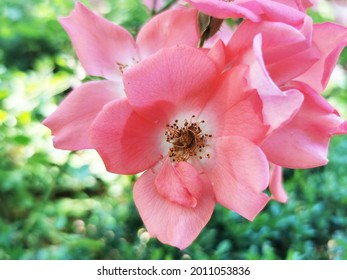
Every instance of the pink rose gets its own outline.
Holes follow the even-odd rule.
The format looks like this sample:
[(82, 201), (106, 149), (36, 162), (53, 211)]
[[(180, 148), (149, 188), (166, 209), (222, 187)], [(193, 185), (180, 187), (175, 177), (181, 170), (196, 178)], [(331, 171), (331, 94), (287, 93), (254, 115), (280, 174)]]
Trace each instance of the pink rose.
[(127, 99), (116, 100), (107, 104), (97, 116), (90, 130), (93, 145), (101, 156), (108, 171), (120, 174), (134, 174), (145, 171), (134, 185), (134, 200), (147, 229), (151, 235), (157, 237), (160, 241), (184, 249), (194, 240), (210, 218), (216, 202), (251, 220), (263, 209), (269, 199), (262, 191), (268, 186), (269, 174), (268, 162), (258, 146), (263, 140), (268, 128), (262, 124), (262, 104), (256, 91), (247, 91), (247, 82), (244, 77), (248, 71), (247, 67), (239, 66), (220, 74), (220, 59), (198, 49), (183, 46), (164, 49), (144, 60), (124, 74), (124, 82)]
[(346, 26), (347, 24), (347, 4), (346, 0), (332, 0), (331, 3), (332, 9), (335, 16), (335, 20), (339, 23)]
[(95, 14), (78, 2), (70, 16), (60, 19), (61, 24), (69, 35), (81, 64), (89, 75), (99, 76), (105, 79), (86, 83), (72, 91), (53, 114), (43, 122), (53, 131), (55, 147), (70, 150), (93, 148), (99, 153), (108, 171), (119, 174), (134, 174), (144, 172), (134, 186), (134, 200), (148, 232), (162, 242), (184, 249), (195, 239), (211, 217), (216, 202), (252, 221), (271, 199), (263, 192), (268, 186), (274, 199), (285, 203), (287, 196), (282, 185), (282, 167), (297, 168), (309, 168), (326, 164), (329, 142), (332, 135), (347, 133), (347, 124), (338, 113), (320, 94), (325, 88), (340, 53), (347, 42), (347, 28), (332, 23), (314, 24), (304, 12), (314, 1), (264, 0), (207, 1), (189, 0), (195, 7), (214, 17), (246, 17), (232, 35), (228, 28), (226, 36), (231, 38), (226, 47), (220, 39), (212, 38), (205, 49), (197, 49), (199, 34), (197, 23), (197, 10), (183, 7), (165, 12), (149, 21), (140, 31), (136, 40), (124, 29)]
[[(257, 88), (264, 105), (263, 113), (265, 123), (270, 125), (269, 135), (261, 146), (269, 161), (277, 165), (274, 178), (278, 178), (279, 166), (291, 168), (310, 168), (324, 165), (328, 162), (327, 157), (330, 138), (334, 135), (346, 133), (346, 122), (341, 118), (336, 110), (320, 94), (325, 88), (341, 51), (347, 43), (347, 28), (332, 23), (314, 24), (310, 18), (306, 17), (303, 25), (296, 27), (281, 22), (267, 21), (256, 23), (246, 20), (240, 25), (229, 42), (226, 51), (228, 64), (233, 66), (241, 64), (249, 65), (250, 69), (248, 78), (251, 88)], [(274, 179), (269, 190), (284, 194), (278, 179)], [(283, 195), (277, 195), (281, 201), (286, 201)]]

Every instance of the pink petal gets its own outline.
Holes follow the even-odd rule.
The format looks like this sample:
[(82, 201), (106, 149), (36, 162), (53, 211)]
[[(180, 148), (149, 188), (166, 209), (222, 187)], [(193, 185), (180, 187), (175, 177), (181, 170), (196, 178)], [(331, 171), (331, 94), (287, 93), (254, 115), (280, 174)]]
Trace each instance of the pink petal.
[(257, 3), (254, 1), (250, 1), (252, 6), (246, 7), (241, 6), (237, 3), (225, 1), (191, 0), (185, 0), (188, 2), (200, 11), (205, 14), (207, 14), (216, 18), (222, 18), (220, 19), (229, 18), (240, 18), (244, 17), (249, 19), (253, 21), (259, 21), (260, 19), (258, 15), (259, 9)]
[[(318, 61), (321, 55), (319, 50), (312, 42), (313, 23), (311, 18), (308, 15), (305, 19), (304, 24), (300, 31), (302, 39), (298, 37), (288, 44), (284, 44), (281, 42), (277, 42), (279, 46), (275, 49), (269, 50), (267, 45), (263, 43), (264, 57), (266, 67), (271, 77), (277, 85), (282, 85), (302, 74)], [(267, 34), (272, 38), (274, 34)], [(282, 36), (288, 36), (288, 34), (284, 35), (282, 32)], [(281, 33), (277, 34), (281, 36)]]
[(166, 11), (152, 18), (140, 31), (136, 41), (139, 47), (139, 49), (143, 58), (148, 56), (156, 52), (160, 49), (180, 45), (185, 45), (195, 47), (197, 47), (199, 40), (199, 33), (197, 23), (197, 10), (188, 8), (182, 6), (181, 8), (174, 9)]
[(194, 240), (209, 220), (214, 209), (214, 197), (208, 183), (202, 180), (193, 168), (187, 163), (182, 162), (178, 170), (180, 178), (187, 186), (197, 189), (200, 195), (196, 195), (197, 203), (194, 208), (183, 206), (168, 200), (159, 194), (155, 185), (155, 179), (158, 173), (159, 165), (154, 169), (146, 171), (138, 180), (135, 184), (134, 191), (134, 200), (143, 221), (147, 229), (151, 236), (156, 237), (163, 243), (183, 249), (189, 246)]
[[(302, 3), (303, 7), (307, 9), (308, 8), (314, 6), (318, 3), (318, 0), (301, 0)], [(301, 1), (299, 0), (297, 0), (299, 1)]]
[(306, 16), (303, 25), (298, 29), (290, 25), (279, 22), (263, 21), (259, 23), (253, 23), (245, 20), (235, 32), (226, 49), (227, 55), (227, 60), (234, 60), (238, 57), (242, 57), (245, 50), (253, 44), (257, 34), (261, 33), (261, 51), (266, 68), (274, 82), (279, 86), (290, 80), (302, 74), (314, 64), (318, 59), (320, 54), (317, 48), (311, 45), (312, 32), (313, 26), (311, 18)]
[[(271, 58), (275, 61), (281, 58), (281, 52), (285, 54), (285, 56), (294, 54), (298, 51), (303, 50), (310, 44), (306, 42), (306, 38), (302, 32), (295, 27), (279, 22), (263, 21), (258, 23), (254, 23), (248, 20), (244, 20), (236, 30), (227, 46), (228, 58), (230, 60), (237, 58), (237, 55), (242, 53), (248, 47), (252, 46), (255, 36), (261, 33), (262, 41), (262, 51), (265, 56), (269, 56), (266, 61), (272, 62)], [(304, 45), (302, 47), (300, 43)]]
[(326, 87), (329, 80), (331, 74), (337, 62), (339, 56), (344, 47), (347, 45), (347, 28), (336, 24), (330, 23), (325, 23), (321, 24), (315, 24), (313, 32), (313, 39), (314, 43), (319, 50), (321, 54), (320, 59), (309, 69), (295, 80), (301, 81), (307, 84), (320, 94)]
[(298, 113), (289, 123), (275, 131), (268, 137), (262, 145), (262, 148), (270, 161), (281, 166), (291, 168), (310, 168), (324, 165), (328, 162), (327, 157), (329, 142), (331, 137), (339, 128), (343, 121), (338, 115), (335, 110), (326, 100), (304, 84), (296, 83), (292, 85), (301, 90), (305, 97), (303, 105)]
[(174, 203), (187, 207), (196, 207), (197, 201), (195, 197), (189, 192), (189, 185), (185, 185), (177, 169), (181, 166), (186, 166), (189, 170), (194, 172), (190, 174), (195, 176), (193, 183), (199, 185), (203, 184), (200, 181), (199, 177), (194, 168), (185, 162), (181, 162), (176, 164), (172, 164), (168, 156), (164, 161), (164, 162), (155, 180), (155, 184), (157, 188), (157, 192), (164, 198)]
[(86, 83), (71, 92), (63, 101), (59, 106), (56, 111), (44, 120), (43, 124), (49, 128), (50, 128), (54, 137), (53, 141), (56, 148), (67, 150), (76, 150), (93, 148), (89, 136), (89, 128), (91, 124), (104, 105), (113, 100), (121, 98), (123, 96), (117, 90), (117, 86), (114, 82), (108, 81), (96, 81)]
[(153, 166), (162, 158), (161, 153), (161, 144), (164, 133), (162, 127), (166, 126), (162, 124), (156, 125), (145, 120), (136, 114), (129, 105), (126, 99), (112, 102), (106, 105), (99, 114), (92, 125), (91, 130), (91, 139), (94, 147), (102, 158), (108, 171), (119, 174), (135, 174), (145, 170)]
[(294, 9), (286, 5), (272, 1), (256, 0), (261, 7), (262, 12), (263, 14), (262, 18), (265, 20), (269, 20), (275, 22), (282, 22), (296, 27), (300, 27), (303, 23), (306, 16), (306, 14), (296, 9)]
[(282, 167), (281, 167), (277, 165), (271, 164), (270, 173), (270, 181), (269, 188), (273, 198), (278, 201), (283, 203), (287, 202), (288, 198), (288, 196), (285, 191), (283, 186), (282, 177)]
[(136, 66), (129, 70), (124, 75), (124, 81), (125, 89), (129, 102), (136, 111), (147, 118), (154, 120), (167, 118), (171, 115), (179, 108), (180, 112), (186, 110), (199, 109), (207, 102), (217, 79), (217, 65), (201, 50), (189, 47), (182, 46), (163, 49), (149, 57)]
[(319, 1), (317, 0), (272, 0), (286, 5), (287, 5), (293, 8), (295, 8), (299, 10), (304, 11), (309, 8), (316, 4)]
[(302, 10), (302, 6), (300, 2), (300, 0), (273, 0), (271, 1), (276, 2), (287, 5), (293, 8), (300, 10)]
[(248, 68), (241, 65), (233, 68), (225, 73), (219, 83), (219, 85), (203, 111), (201, 118), (208, 120), (207, 125), (213, 127), (213, 137), (230, 136), (241, 136), (253, 142), (259, 142), (263, 141), (269, 127), (263, 125), (262, 111), (263, 107), (258, 94), (254, 91), (247, 91), (247, 84), (246, 77), (248, 72)]
[(262, 18), (263, 20), (280, 21), (295, 26), (301, 26), (305, 14), (295, 8), (292, 8), (277, 1), (251, 0), (219, 1), (213, 0), (185, 0), (204, 13), (217, 18), (236, 18), (243, 17), (255, 22), (259, 22)]
[(347, 121), (344, 121), (335, 132), (334, 134), (347, 134)]
[(220, 40), (219, 40), (214, 44), (212, 45), (207, 53), (208, 56), (215, 62), (219, 69), (219, 72), (221, 72), (224, 70), (225, 66), (225, 47), (224, 43)]
[(263, 209), (269, 200), (268, 196), (261, 192), (269, 185), (269, 168), (267, 159), (259, 147), (248, 140), (244, 138), (236, 136), (225, 137), (217, 138), (211, 146), (211, 158), (203, 161), (202, 166), (213, 187), (217, 202), (226, 207), (238, 213), (249, 220), (253, 220), (258, 213)]
[(206, 48), (209, 48), (215, 44), (216, 42), (221, 40), (225, 45), (229, 42), (234, 32), (233, 28), (231, 27), (224, 21), (221, 26), (217, 33), (206, 41), (204, 44), (205, 49)]
[(70, 15), (59, 19), (61, 24), (69, 35), (78, 57), (88, 74), (96, 76), (101, 76), (113, 80), (120, 80), (123, 69), (121, 65), (125, 66), (134, 64), (138, 57), (135, 43), (131, 35), (125, 29), (110, 22), (92, 12), (78, 1), (75, 8)]
[(291, 80), (302, 74), (314, 64), (320, 58), (320, 53), (318, 49), (313, 45), (313, 46), (304, 51), (299, 52), (294, 55), (285, 57), (279, 61), (271, 64), (267, 64), (266, 66), (269, 73), (274, 82), (278, 85), (282, 85)]
[(251, 66), (250, 67), (248, 76), (249, 88), (253, 88), (257, 90), (263, 104), (263, 110), (264, 124), (270, 125), (270, 132), (288, 121), (296, 114), (302, 103), (303, 97), (301, 93), (296, 89), (292, 89), (282, 92), (272, 80), (267, 71), (264, 63), (261, 50), (262, 38), (260, 34), (255, 36), (252, 49), (249, 49), (242, 54), (242, 58), (239, 63)]
[(254, 38), (253, 50), (246, 55), (245, 56), (245, 60), (249, 63), (250, 67), (249, 82), (252, 83), (252, 87), (257, 90), (263, 103), (263, 109), (264, 123), (270, 125), (270, 131), (275, 129), (290, 120), (298, 111), (303, 101), (303, 96), (297, 89), (291, 89), (287, 91), (281, 91), (271, 78), (268, 73), (263, 61), (261, 49), (262, 38), (259, 34)]

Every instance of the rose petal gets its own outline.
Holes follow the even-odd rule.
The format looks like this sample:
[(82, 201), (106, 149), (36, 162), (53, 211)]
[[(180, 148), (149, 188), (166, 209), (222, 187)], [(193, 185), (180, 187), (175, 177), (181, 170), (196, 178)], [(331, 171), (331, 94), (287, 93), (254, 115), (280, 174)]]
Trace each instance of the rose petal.
[(219, 72), (221, 72), (224, 70), (226, 61), (225, 60), (225, 47), (224, 43), (220, 40), (219, 39), (216, 43), (211, 46), (207, 53), (208, 56), (215, 62), (219, 69)]
[(138, 58), (135, 42), (129, 32), (123, 28), (108, 21), (92, 12), (79, 2), (76, 2), (75, 8), (69, 16), (60, 18), (59, 21), (69, 36), (75, 49), (78, 58), (88, 74), (96, 76), (101, 76), (108, 79), (120, 81), (123, 69), (122, 66), (133, 65)]
[(315, 24), (313, 31), (313, 39), (314, 43), (319, 50), (321, 54), (320, 59), (309, 69), (305, 73), (295, 79), (305, 83), (311, 87), (320, 94), (325, 89), (329, 80), (331, 74), (336, 64), (340, 54), (343, 49), (347, 44), (347, 28), (336, 24), (330, 23), (325, 23), (321, 24)]
[(89, 128), (96, 117), (104, 105), (113, 100), (122, 98), (122, 92), (120, 94), (116, 83), (109, 81), (92, 81), (84, 84), (72, 91), (63, 101), (59, 106), (56, 111), (44, 120), (43, 124), (49, 128), (50, 128), (54, 137), (53, 141), (56, 148), (67, 150), (76, 150), (93, 148), (89, 136)]
[(310, 88), (304, 84), (297, 83), (291, 85), (301, 90), (305, 97), (304, 102), (300, 110), (294, 118), (288, 123), (282, 127), (274, 131), (264, 142), (261, 146), (269, 160), (275, 164), (289, 168), (311, 168), (321, 166), (327, 163), (327, 158), (328, 148), (331, 136), (338, 130), (343, 121), (339, 116), (334, 108), (322, 97)]
[(282, 92), (272, 80), (267, 71), (264, 63), (261, 50), (262, 38), (260, 34), (254, 38), (253, 48), (244, 53), (241, 63), (250, 66), (248, 78), (249, 87), (256, 89), (263, 103), (263, 110), (264, 124), (271, 126), (269, 132), (279, 127), (289, 121), (298, 111), (303, 101), (303, 96), (297, 89), (290, 89)]
[(223, 19), (226, 18), (240, 18), (244, 17), (249, 19), (253, 21), (259, 21), (260, 19), (257, 13), (257, 9), (258, 5), (254, 1), (250, 1), (250, 5), (255, 5), (255, 7), (244, 7), (236, 3), (225, 1), (213, 1), (191, 0), (185, 0), (196, 8), (203, 13), (214, 17)]
[(199, 41), (199, 33), (197, 23), (197, 10), (195, 9), (187, 8), (182, 6), (181, 8), (174, 9), (163, 12), (150, 20), (140, 31), (136, 41), (139, 47), (142, 57), (146, 57), (154, 53), (163, 48), (166, 48), (178, 45), (185, 45), (193, 47), (196, 47)]
[(254, 142), (262, 142), (269, 128), (263, 124), (262, 113), (262, 103), (256, 91), (247, 91), (247, 83), (246, 78), (249, 68), (241, 65), (233, 68), (225, 73), (220, 81), (218, 86), (202, 113), (201, 118), (208, 120), (207, 125), (211, 126), (211, 131), (213, 137), (230, 136), (234, 135), (244, 137)]
[(347, 121), (344, 121), (335, 132), (334, 134), (347, 134)]
[(206, 48), (210, 48), (218, 41), (222, 41), (225, 45), (228, 44), (228, 43), (234, 32), (234, 29), (231, 27), (224, 21), (221, 26), (217, 33), (210, 38), (205, 42), (203, 46)]
[[(312, 41), (313, 23), (311, 18), (308, 15), (305, 19), (303, 27), (300, 29), (300, 33), (303, 37), (302, 41), (298, 38), (292, 42), (286, 45), (279, 41), (278, 43), (278, 47), (269, 51), (267, 45), (263, 44), (264, 61), (267, 69), (271, 77), (277, 85), (282, 85), (304, 73), (306, 71), (320, 59), (321, 55), (320, 51)], [(273, 34), (268, 34), (268, 36), (273, 37)], [(282, 39), (284, 35), (282, 32)], [(288, 33), (284, 36), (287, 37)], [(277, 34), (281, 36), (281, 33)]]
[(180, 167), (180, 177), (186, 184), (199, 189), (201, 195), (197, 197), (197, 203), (194, 208), (186, 207), (169, 201), (158, 194), (155, 184), (155, 179), (158, 173), (159, 165), (157, 168), (146, 171), (138, 180), (135, 184), (134, 191), (134, 200), (143, 221), (147, 229), (151, 236), (156, 237), (163, 243), (183, 249), (189, 246), (194, 240), (209, 220), (214, 209), (214, 197), (207, 182), (202, 184), (196, 172), (191, 173), (191, 178), (184, 173), (190, 173), (192, 169), (184, 162)]
[(272, 195), (272, 198), (282, 203), (283, 203), (287, 202), (288, 198), (288, 196), (285, 191), (283, 186), (282, 177), (282, 167), (279, 166), (274, 164), (270, 164), (271, 168), (270, 169), (270, 178), (269, 189)]
[(187, 163), (183, 162), (172, 164), (168, 156), (164, 161), (162, 166), (155, 180), (155, 184), (157, 188), (157, 192), (164, 198), (171, 202), (176, 203), (182, 206), (189, 207), (195, 207), (197, 203), (196, 199), (189, 191), (189, 185), (185, 185), (177, 169), (180, 166), (185, 166), (190, 169), (193, 173), (191, 175), (196, 179), (191, 183), (201, 185), (199, 177), (194, 168)]
[(261, 46), (260, 53), (262, 53), (264, 63), (271, 77), (277, 85), (281, 85), (290, 80), (302, 74), (314, 64), (319, 59), (320, 54), (317, 48), (311, 43), (313, 26), (311, 17), (306, 16), (303, 25), (298, 29), (290, 25), (279, 22), (263, 21), (259, 23), (255, 23), (245, 20), (239, 27), (228, 44), (226, 49), (227, 57), (227, 61), (232, 61), (236, 58), (242, 57), (245, 50), (253, 44), (254, 45), (255, 37), (261, 32)]
[(179, 108), (180, 112), (186, 109), (200, 109), (207, 101), (209, 97), (217, 79), (217, 66), (203, 51), (193, 48), (184, 46), (164, 49), (149, 57), (133, 68), (127, 71), (124, 75), (125, 90), (131, 105), (138, 113), (147, 118), (156, 121), (158, 118), (163, 119), (173, 114)]
[(277, 1), (251, 0), (247, 1), (241, 0), (230, 1), (200, 0), (185, 0), (190, 3), (196, 8), (205, 14), (218, 18), (236, 18), (243, 17), (258, 23), (261, 19), (275, 21), (280, 21), (295, 26), (301, 26), (305, 14), (295, 8), (293, 8)]
[(278, 2), (272, 1), (256, 0), (260, 6), (263, 14), (262, 18), (266, 20), (269, 20), (275, 22), (282, 22), (299, 28), (303, 23), (306, 16), (306, 14), (298, 10)]
[(269, 185), (269, 169), (267, 160), (261, 149), (245, 138), (234, 136), (217, 138), (211, 145), (211, 154), (210, 159), (204, 159), (201, 164), (213, 187), (217, 202), (226, 207), (236, 212), (249, 220), (253, 220), (258, 213), (263, 209), (269, 200), (268, 196), (261, 192)]
[(136, 114), (128, 103), (128, 100), (123, 100), (112, 102), (106, 105), (99, 114), (92, 125), (91, 130), (91, 139), (94, 147), (101, 156), (108, 171), (119, 174), (135, 174), (145, 170), (153, 166), (162, 158), (161, 151), (161, 144), (163, 141), (161, 135), (164, 135), (163, 124), (156, 125), (145, 120)]

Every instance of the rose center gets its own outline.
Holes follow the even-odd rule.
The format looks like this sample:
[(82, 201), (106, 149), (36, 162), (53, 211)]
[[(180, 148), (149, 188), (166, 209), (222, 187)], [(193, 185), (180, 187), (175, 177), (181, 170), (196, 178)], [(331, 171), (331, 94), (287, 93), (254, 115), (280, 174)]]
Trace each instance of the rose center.
[(200, 160), (204, 157), (210, 158), (210, 154), (206, 150), (208, 146), (207, 140), (213, 135), (204, 133), (200, 126), (206, 122), (203, 120), (199, 122), (193, 120), (196, 116), (193, 115), (190, 121), (185, 120), (182, 126), (179, 126), (177, 119), (172, 125), (167, 124), (165, 133), (166, 137), (166, 142), (173, 144), (169, 149), (168, 155), (173, 162), (187, 161), (191, 157), (198, 157)]

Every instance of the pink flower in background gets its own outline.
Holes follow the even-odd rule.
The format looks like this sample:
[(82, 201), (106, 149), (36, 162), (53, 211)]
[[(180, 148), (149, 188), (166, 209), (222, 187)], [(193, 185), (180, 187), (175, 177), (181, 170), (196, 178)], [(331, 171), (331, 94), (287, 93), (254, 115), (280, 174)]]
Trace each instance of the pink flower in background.
[[(232, 65), (245, 64), (250, 66), (249, 83), (258, 90), (264, 104), (264, 121), (272, 126), (272, 132), (263, 144), (262, 147), (270, 161), (278, 165), (291, 168), (308, 168), (320, 166), (326, 164), (330, 137), (338, 132), (343, 120), (336, 111), (318, 92), (322, 92), (326, 85), (340, 52), (347, 43), (347, 28), (330, 23), (324, 24), (312, 24), (311, 18), (307, 17), (304, 25), (299, 30), (292, 26), (276, 22), (263, 21), (259, 23), (244, 21), (234, 34), (227, 47), (227, 59)], [(259, 72), (268, 73), (266, 80), (266, 75), (259, 76)], [(304, 103), (299, 102), (301, 95)], [(282, 149), (277, 149), (278, 145), (282, 145)], [(281, 100), (280, 104), (276, 105), (277, 100)], [(282, 119), (282, 123), (275, 122)], [(293, 114), (289, 114), (292, 110)]]
[(347, 1), (345, 0), (332, 0), (331, 3), (332, 8), (334, 13), (336, 22), (337, 22), (343, 25), (347, 26)]
[[(284, 126), (274, 131), (265, 141), (262, 145), (262, 148), (266, 154), (269, 161), (285, 167), (294, 168), (310, 168), (325, 165), (328, 161), (327, 157), (330, 139), (333, 135), (338, 133), (339, 128), (344, 121), (335, 110), (325, 99), (312, 89), (306, 85), (301, 83), (293, 83), (291, 86), (300, 90), (304, 95), (304, 102), (298, 113)], [(279, 150), (274, 149), (274, 145), (281, 145), (283, 149)]]
[(197, 11), (183, 7), (165, 12), (151, 19), (140, 31), (135, 41), (129, 32), (122, 28), (93, 13), (77, 1), (75, 9), (68, 17), (61, 18), (60, 22), (70, 37), (80, 62), (89, 75), (104, 77), (107, 80), (88, 82), (71, 92), (54, 113), (44, 120), (43, 124), (50, 128), (54, 136), (54, 144), (56, 148), (71, 150), (87, 149), (92, 147), (89, 137), (89, 126), (104, 105), (113, 100), (124, 98), (123, 74), (141, 60), (162, 48), (178, 45), (196, 46), (199, 39), (198, 30), (196, 21)]
[(143, 3), (149, 8), (147, 9), (158, 11), (162, 8), (163, 8), (165, 4), (168, 1), (164, 0), (143, 0)]
[(319, 52), (319, 57), (309, 68), (300, 75), (294, 78), (294, 80), (303, 82), (315, 89), (318, 93), (322, 93), (326, 88), (332, 72), (338, 60), (340, 54), (347, 44), (347, 27), (332, 23), (313, 24), (312, 41), (312, 47), (307, 51), (308, 53)]
[[(226, 50), (226, 62), (231, 66), (245, 64), (250, 66), (249, 77), (249, 83), (252, 88), (257, 88), (263, 103), (263, 107), (264, 122), (271, 126), (270, 132), (286, 123), (290, 118), (296, 114), (303, 101), (303, 96), (301, 92), (295, 89), (281, 90), (276, 83), (272, 74), (264, 64), (264, 61), (271, 63), (275, 59), (280, 60), (273, 65), (275, 75), (280, 75), (280, 78), (297, 75), (296, 69), (302, 71), (303, 64), (300, 59), (290, 62), (293, 54), (300, 53), (311, 44), (309, 35), (312, 31), (312, 23), (307, 16), (307, 19), (299, 29), (290, 25), (275, 21), (263, 21), (256, 23), (246, 20), (238, 27), (228, 44)], [(311, 60), (316, 59), (314, 52), (313, 57), (303, 54), (304, 60), (312, 64)], [(292, 69), (290, 64), (299, 64), (299, 67)]]
[(268, 186), (269, 176), (268, 163), (259, 146), (267, 132), (267, 127), (263, 125), (261, 116), (262, 104), (256, 91), (248, 92), (244, 77), (248, 70), (243, 66), (235, 67), (221, 75), (219, 64), (206, 53), (198, 49), (186, 47), (174, 47), (162, 50), (144, 60), (124, 74), (124, 82), (127, 99), (113, 101), (103, 107), (93, 124), (90, 131), (93, 145), (101, 156), (108, 171), (120, 174), (134, 174), (145, 171), (135, 184), (134, 193), (135, 203), (149, 233), (163, 242), (183, 249), (194, 240), (210, 218), (216, 202), (251, 220), (263, 209), (269, 199), (262, 191)]
[(176, 7), (179, 5), (184, 4), (184, 1), (182, 0), (175, 1), (175, 3), (170, 3), (173, 1), (169, 0), (143, 0), (144, 5), (151, 11), (159, 12), (161, 9), (165, 9), (167, 4), (171, 4), (169, 8)]
[[(270, 133), (261, 146), (269, 161), (279, 166), (293, 168), (311, 168), (326, 164), (330, 138), (336, 134), (346, 133), (344, 120), (340, 117), (338, 113), (320, 94), (325, 88), (341, 51), (347, 43), (347, 28), (332, 23), (318, 24), (313, 24), (310, 18), (306, 17), (304, 24), (299, 28), (284, 24), (282, 22), (264, 21), (257, 23), (245, 20), (235, 32), (226, 49), (227, 62), (233, 66), (241, 64), (249, 65), (250, 69), (248, 78), (251, 88), (257, 88), (264, 105), (263, 112), (265, 122), (271, 126)], [(283, 190), (278, 182), (279, 177), (276, 172), (269, 191), (275, 190), (282, 195), (274, 195), (274, 198), (284, 202)], [(259, 72), (265, 74), (259, 76)], [(278, 171), (278, 167), (273, 170)]]
[(293, 80), (300, 81), (305, 83), (320, 93), (325, 89), (331, 74), (337, 62), (340, 53), (347, 44), (347, 28), (333, 23), (313, 24), (310, 16), (306, 16), (301, 25), (297, 26), (286, 24), (280, 21), (267, 19), (257, 23), (246, 20), (238, 27), (227, 47), (227, 61), (235, 64), (237, 60), (243, 60), (246, 58), (238, 56), (239, 52), (251, 47), (254, 43), (255, 36), (261, 37), (261, 39), (257, 39), (260, 52), (258, 56), (263, 58), (266, 70), (276, 85), (281, 86)]

